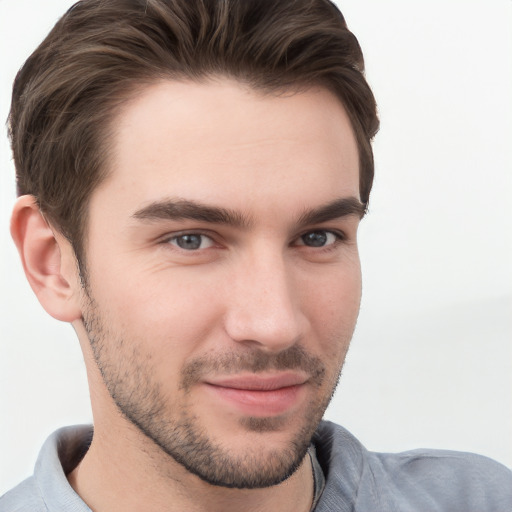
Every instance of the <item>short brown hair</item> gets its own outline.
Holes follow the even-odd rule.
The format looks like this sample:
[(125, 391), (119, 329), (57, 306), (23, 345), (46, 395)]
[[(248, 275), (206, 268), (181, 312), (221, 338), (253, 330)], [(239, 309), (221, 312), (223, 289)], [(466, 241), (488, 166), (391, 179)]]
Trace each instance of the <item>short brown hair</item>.
[(267, 92), (321, 85), (334, 92), (344, 104), (352, 123), (359, 149), (361, 200), (367, 205), (373, 180), (374, 167), (371, 141), (378, 129), (375, 99), (364, 77), (364, 61), (358, 41), (348, 29), (341, 13), (329, 0), (84, 0), (75, 4), (60, 20), (18, 73), (14, 84), (9, 129), (17, 176), (18, 194), (33, 194), (46, 218), (72, 243), (82, 272), (83, 268), (88, 198), (107, 173), (108, 150), (113, 120), (122, 102), (141, 86), (163, 78), (201, 80), (213, 75), (227, 76)]

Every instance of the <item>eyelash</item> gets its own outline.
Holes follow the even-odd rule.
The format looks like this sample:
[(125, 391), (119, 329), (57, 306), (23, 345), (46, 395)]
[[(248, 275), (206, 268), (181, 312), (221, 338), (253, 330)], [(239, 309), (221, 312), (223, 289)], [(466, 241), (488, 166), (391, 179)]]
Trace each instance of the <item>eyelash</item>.
[(334, 236), (334, 241), (326, 245), (319, 246), (317, 247), (313, 246), (309, 246), (304, 243), (296, 244), (300, 247), (305, 247), (311, 249), (321, 250), (326, 251), (332, 250), (338, 246), (341, 243), (347, 239), (344, 233), (339, 231), (326, 229), (312, 229), (314, 230), (309, 230), (303, 233), (296, 238), (297, 241), (302, 240), (303, 242), (303, 237), (312, 234), (317, 234), (321, 233), (326, 235), (330, 235)]
[(187, 230), (166, 235), (160, 239), (159, 244), (166, 246), (172, 246), (172, 250), (173, 249), (182, 253), (191, 255), (195, 253), (201, 252), (209, 248), (209, 247), (202, 249), (203, 248), (193, 249), (184, 249), (178, 246), (179, 245), (175, 242), (179, 239), (187, 236), (194, 237), (201, 237), (201, 244), (203, 243), (205, 238), (211, 240), (211, 246), (215, 247), (221, 245), (216, 242), (217, 238), (215, 234), (208, 231), (202, 230), (204, 231)]
[(196, 249), (184, 249), (183, 247), (179, 247), (176, 243), (176, 245), (171, 243), (174, 241), (176, 241), (181, 238), (188, 237), (186, 236), (193, 237), (200, 237), (203, 239), (207, 239), (211, 240), (213, 246), (216, 243), (212, 236), (199, 232), (185, 232), (180, 234), (176, 234), (163, 240), (164, 243), (174, 245), (179, 249), (183, 250), (185, 252), (196, 252), (200, 250), (200, 248)]
[[(332, 250), (337, 247), (340, 243), (346, 241), (346, 234), (340, 231), (325, 229), (312, 229), (304, 232), (295, 238), (292, 245), (320, 251), (320, 250), (327, 251)], [(216, 244), (215, 239), (212, 235), (206, 232), (186, 231), (180, 233), (174, 234), (163, 239), (161, 243), (166, 244), (173, 245), (176, 249), (186, 253), (192, 254), (207, 249)], [(196, 249), (185, 249), (171, 242), (187, 236), (195, 236), (210, 239), (212, 243), (211, 246), (201, 249), (200, 247)], [(327, 235), (332, 235), (336, 238), (333, 242), (326, 245), (316, 247), (306, 245), (306, 243), (296, 243), (300, 240), (304, 242), (303, 237), (309, 234), (314, 234), (323, 233)]]

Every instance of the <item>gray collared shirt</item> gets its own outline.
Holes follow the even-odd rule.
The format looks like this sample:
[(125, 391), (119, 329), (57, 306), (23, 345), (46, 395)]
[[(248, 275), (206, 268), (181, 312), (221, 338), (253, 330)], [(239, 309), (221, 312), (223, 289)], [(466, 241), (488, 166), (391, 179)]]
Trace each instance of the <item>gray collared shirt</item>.
[[(500, 464), (482, 456), (466, 453), (436, 450), (415, 450), (397, 454), (389, 454), (369, 452), (344, 428), (328, 422), (321, 422), (313, 440), (316, 456), (324, 477), (324, 486), (315, 508), (316, 512), (512, 512), (512, 472)], [(43, 445), (32, 476), (0, 498), (0, 512), (90, 512), (89, 508), (74, 491), (68, 482), (66, 476), (85, 454), (92, 438), (92, 427), (67, 427), (54, 433)]]

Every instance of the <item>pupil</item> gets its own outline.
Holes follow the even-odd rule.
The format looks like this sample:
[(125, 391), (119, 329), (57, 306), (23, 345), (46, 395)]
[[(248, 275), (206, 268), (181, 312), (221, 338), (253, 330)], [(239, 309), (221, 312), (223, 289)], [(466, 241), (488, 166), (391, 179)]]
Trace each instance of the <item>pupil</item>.
[(327, 241), (327, 234), (324, 232), (314, 232), (306, 234), (302, 237), (304, 244), (313, 247), (321, 247), (325, 245)]
[(198, 249), (201, 244), (201, 235), (183, 235), (177, 239), (177, 243), (179, 247), (183, 249), (190, 250)]

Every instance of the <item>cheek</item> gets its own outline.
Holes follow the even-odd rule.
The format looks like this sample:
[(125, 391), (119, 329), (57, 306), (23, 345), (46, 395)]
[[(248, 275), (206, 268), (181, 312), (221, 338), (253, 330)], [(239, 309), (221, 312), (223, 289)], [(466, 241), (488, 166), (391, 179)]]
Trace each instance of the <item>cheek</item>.
[(220, 304), (214, 286), (209, 286), (205, 283), (198, 283), (194, 277), (185, 273), (166, 271), (168, 272), (136, 274), (134, 271), (125, 278), (111, 274), (102, 280), (96, 278), (92, 287), (94, 297), (109, 323), (110, 332), (119, 338), (126, 339), (132, 344), (137, 344), (141, 350), (156, 353), (166, 362), (179, 360), (180, 356), (185, 357), (210, 336), (217, 325), (220, 314)]
[(343, 267), (325, 276), (322, 280), (318, 280), (314, 288), (309, 287), (309, 292), (303, 299), (307, 305), (307, 315), (314, 331), (316, 332), (318, 338), (323, 345), (323, 351), (335, 356), (345, 351), (352, 337), (359, 311), (361, 295), (361, 276), (359, 262), (355, 261), (353, 265)]

